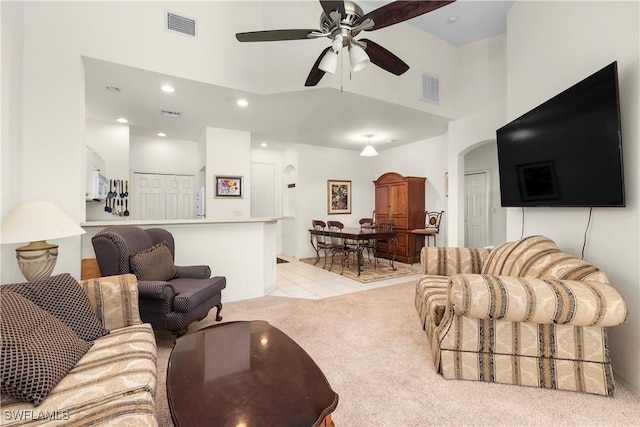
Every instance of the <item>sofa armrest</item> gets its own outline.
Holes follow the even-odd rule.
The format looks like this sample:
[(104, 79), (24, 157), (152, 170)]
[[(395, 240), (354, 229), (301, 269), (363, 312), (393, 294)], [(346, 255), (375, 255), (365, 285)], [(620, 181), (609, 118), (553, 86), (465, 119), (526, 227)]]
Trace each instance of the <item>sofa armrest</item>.
[(193, 266), (175, 266), (178, 273), (177, 277), (180, 278), (203, 279), (207, 279), (211, 277), (211, 270), (209, 266), (205, 265), (195, 265)]
[(422, 274), (427, 275), (433, 275), (450, 276), (456, 274), (473, 274), (481, 272), (484, 262), (489, 255), (490, 249), (463, 248), (447, 247), (423, 247), (421, 251), (421, 264), (423, 269)]
[(449, 304), (456, 314), (481, 319), (498, 319), (515, 322), (530, 322), (540, 324), (565, 324), (577, 326), (596, 326), (607, 327), (619, 325), (626, 320), (627, 310), (624, 301), (618, 292), (610, 285), (594, 281), (548, 280), (529, 277), (495, 276), (475, 274), (451, 275), (449, 286)]
[(139, 311), (137, 278), (132, 274), (126, 274), (83, 280), (78, 282), (87, 295), (90, 305), (105, 329), (111, 330), (128, 326), (142, 324)]

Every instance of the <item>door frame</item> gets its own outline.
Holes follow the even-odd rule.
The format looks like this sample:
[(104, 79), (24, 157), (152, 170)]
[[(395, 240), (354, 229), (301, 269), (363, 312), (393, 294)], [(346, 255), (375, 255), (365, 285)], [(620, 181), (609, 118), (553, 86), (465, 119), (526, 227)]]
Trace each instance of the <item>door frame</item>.
[[(486, 174), (485, 189), (485, 220), (483, 225), (486, 231), (487, 242), (484, 242), (486, 246), (491, 244), (491, 231), (490, 208), (491, 170), (487, 169), (483, 169), (479, 170), (465, 171), (463, 175), (463, 184), (465, 181), (467, 175)], [(464, 187), (464, 216), (463, 220), (465, 225), (464, 230), (464, 241), (467, 241), (467, 229), (466, 225), (467, 219), (467, 208), (466, 204), (467, 196), (466, 184)]]

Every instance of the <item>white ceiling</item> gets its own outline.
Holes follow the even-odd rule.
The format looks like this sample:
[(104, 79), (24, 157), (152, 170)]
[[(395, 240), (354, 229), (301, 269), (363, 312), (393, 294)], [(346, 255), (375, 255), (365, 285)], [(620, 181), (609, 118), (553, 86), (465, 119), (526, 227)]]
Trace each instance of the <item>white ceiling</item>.
[[(374, 133), (373, 144), (379, 151), (442, 134), (446, 131), (446, 120), (441, 117), (417, 110), (334, 89), (324, 88), (272, 95), (252, 95), (250, 108), (240, 109), (234, 103), (243, 93), (232, 89), (174, 77), (169, 78), (179, 90), (170, 95), (170, 106), (166, 94), (157, 89), (169, 79), (164, 75), (85, 57), (86, 97), (86, 118), (111, 123), (118, 117), (126, 117), (129, 121), (131, 135), (154, 137), (162, 130), (170, 139), (198, 140), (205, 126), (248, 131), (252, 132), (252, 146), (257, 148), (262, 142), (267, 142), (270, 149), (281, 149), (292, 144), (298, 143), (356, 150), (361, 150), (367, 139), (364, 135)], [(453, 44), (459, 45), (505, 33), (506, 12), (514, 1), (460, 0), (408, 22), (413, 25)], [(181, 119), (162, 117), (159, 111), (164, 108), (182, 112)], [(389, 2), (369, 1), (361, 4), (366, 13)], [(120, 92), (108, 91), (107, 86), (120, 87)], [(457, 22), (452, 24), (447, 21), (450, 16), (457, 16)]]

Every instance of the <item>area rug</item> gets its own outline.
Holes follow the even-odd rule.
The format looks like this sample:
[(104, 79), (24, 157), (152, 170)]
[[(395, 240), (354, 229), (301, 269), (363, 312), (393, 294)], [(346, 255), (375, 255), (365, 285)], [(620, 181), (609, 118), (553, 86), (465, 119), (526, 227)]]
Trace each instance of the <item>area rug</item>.
[[(357, 267), (352, 263), (344, 268), (343, 276), (363, 283), (367, 283), (389, 279), (413, 275), (420, 274), (421, 270), (418, 266), (415, 267), (404, 264), (395, 263), (395, 271), (390, 265), (389, 260), (384, 259), (380, 259), (376, 268), (373, 262), (365, 261), (359, 277), (357, 271)], [(337, 274), (341, 274), (342, 268), (338, 260), (336, 260), (331, 271)], [(299, 261), (312, 265), (315, 263), (315, 258), (304, 258)], [(325, 258), (321, 257), (320, 261), (315, 266), (319, 268), (323, 268)], [(330, 260), (327, 261), (327, 271), (330, 265)]]
[[(339, 403), (332, 417), (337, 427), (509, 426), (637, 426), (640, 419), (640, 398), (618, 383), (613, 397), (482, 382), (446, 380), (435, 369), (430, 346), (414, 305), (415, 285), (413, 281), (345, 295), (315, 300), (270, 296), (225, 303), (222, 312), (225, 322), (240, 320), (265, 320), (295, 340), (314, 360), (325, 374), (331, 387), (339, 396)], [(158, 376), (156, 396), (156, 415), (160, 427), (172, 427), (165, 388), (166, 370), (173, 340), (169, 333), (158, 333)], [(212, 310), (207, 318), (189, 325), (189, 332), (214, 324), (216, 310)]]

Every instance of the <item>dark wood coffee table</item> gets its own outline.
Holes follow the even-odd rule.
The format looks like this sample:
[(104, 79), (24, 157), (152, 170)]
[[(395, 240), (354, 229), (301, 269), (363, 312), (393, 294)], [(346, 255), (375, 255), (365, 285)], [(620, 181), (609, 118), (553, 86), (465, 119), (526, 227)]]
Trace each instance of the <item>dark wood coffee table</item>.
[(170, 357), (167, 375), (167, 395), (173, 422), (178, 427), (217, 426), (245, 427), (264, 426), (333, 426), (330, 414), (337, 408), (338, 396), (331, 388), (324, 374), (308, 354), (294, 341), (281, 331), (264, 321), (242, 321), (222, 323), (193, 332), (178, 339)]

